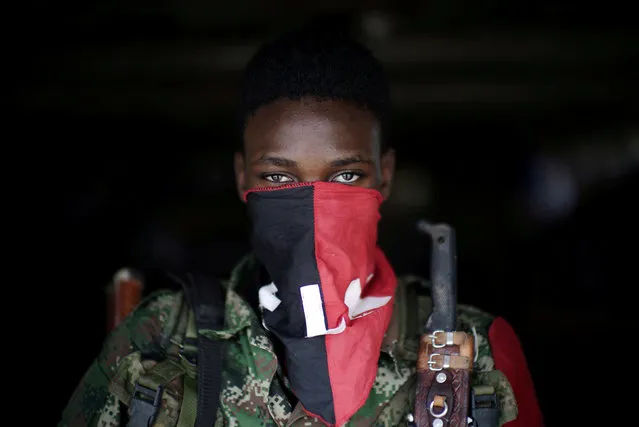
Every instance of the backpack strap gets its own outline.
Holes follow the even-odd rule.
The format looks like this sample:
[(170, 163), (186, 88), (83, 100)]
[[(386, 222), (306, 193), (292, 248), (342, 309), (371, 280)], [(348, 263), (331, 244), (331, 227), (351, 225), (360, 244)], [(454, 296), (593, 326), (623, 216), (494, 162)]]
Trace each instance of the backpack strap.
[[(196, 408), (195, 427), (209, 427), (215, 425), (219, 403), (223, 357), (225, 344), (223, 340), (217, 340), (211, 339), (196, 332), (197, 359), (196, 392)], [(205, 330), (218, 330), (224, 327), (224, 297), (221, 283), (217, 280), (196, 274), (187, 274), (185, 278), (174, 277), (183, 287), (186, 299), (193, 312), (196, 331)], [(187, 406), (193, 406), (193, 397), (190, 393), (189, 397), (181, 409), (192, 413), (193, 409)]]

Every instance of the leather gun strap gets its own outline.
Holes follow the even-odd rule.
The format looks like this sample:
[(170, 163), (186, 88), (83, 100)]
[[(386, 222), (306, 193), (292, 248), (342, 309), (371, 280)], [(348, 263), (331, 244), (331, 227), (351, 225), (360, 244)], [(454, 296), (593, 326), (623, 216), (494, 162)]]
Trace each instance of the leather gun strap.
[[(417, 372), (418, 378), (416, 395), (415, 424), (420, 427), (466, 427), (469, 413), (470, 379), (470, 370), (472, 366), (472, 357), (470, 361), (470, 366), (466, 369), (458, 369), (442, 366), (442, 363), (433, 363), (434, 359), (441, 360), (447, 355), (452, 356), (460, 356), (460, 345), (449, 345), (439, 348), (433, 348), (430, 334), (426, 334), (421, 337)], [(432, 355), (441, 355), (433, 358)]]

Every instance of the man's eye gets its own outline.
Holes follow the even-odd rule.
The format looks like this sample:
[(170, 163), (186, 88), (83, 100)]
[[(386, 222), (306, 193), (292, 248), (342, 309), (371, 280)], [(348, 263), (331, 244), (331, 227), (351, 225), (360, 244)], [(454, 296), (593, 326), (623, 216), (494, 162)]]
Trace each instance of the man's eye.
[(273, 183), (283, 183), (292, 182), (293, 180), (285, 175), (279, 174), (272, 174), (268, 175), (265, 175), (264, 178), (266, 180)]
[(338, 175), (333, 178), (334, 183), (335, 182), (347, 184), (353, 183), (357, 181), (361, 176), (361, 175), (354, 172), (346, 172)]

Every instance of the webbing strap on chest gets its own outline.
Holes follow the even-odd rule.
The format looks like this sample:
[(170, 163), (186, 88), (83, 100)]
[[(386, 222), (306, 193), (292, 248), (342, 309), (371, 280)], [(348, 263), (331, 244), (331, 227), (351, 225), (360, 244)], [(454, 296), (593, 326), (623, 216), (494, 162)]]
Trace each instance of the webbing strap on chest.
[[(197, 373), (196, 377), (197, 385), (197, 403), (195, 427), (210, 427), (215, 424), (219, 403), (219, 396), (221, 384), (221, 377), (224, 349), (225, 344), (224, 340), (214, 340), (197, 333)], [(183, 278), (174, 278), (182, 285), (188, 303), (194, 313), (196, 330), (218, 330), (224, 327), (224, 295), (219, 281), (199, 275), (188, 274)]]

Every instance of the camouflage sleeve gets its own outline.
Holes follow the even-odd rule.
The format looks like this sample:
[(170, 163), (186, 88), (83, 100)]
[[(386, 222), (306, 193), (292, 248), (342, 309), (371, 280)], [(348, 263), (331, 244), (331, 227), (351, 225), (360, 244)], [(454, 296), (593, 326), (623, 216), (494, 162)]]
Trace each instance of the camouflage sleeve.
[(161, 336), (163, 328), (169, 313), (178, 300), (176, 292), (160, 291), (150, 295), (121, 323), (106, 338), (101, 351), (86, 372), (75, 390), (62, 414), (62, 419), (58, 422), (58, 427), (84, 427), (105, 426), (116, 427), (120, 426), (120, 419), (119, 402), (113, 395), (109, 393), (108, 386), (117, 368), (119, 361), (125, 356), (133, 351), (150, 349), (157, 343), (157, 339)]

